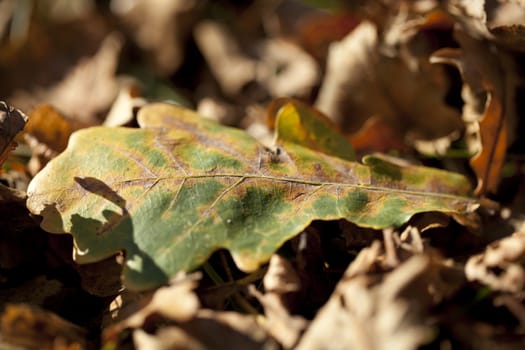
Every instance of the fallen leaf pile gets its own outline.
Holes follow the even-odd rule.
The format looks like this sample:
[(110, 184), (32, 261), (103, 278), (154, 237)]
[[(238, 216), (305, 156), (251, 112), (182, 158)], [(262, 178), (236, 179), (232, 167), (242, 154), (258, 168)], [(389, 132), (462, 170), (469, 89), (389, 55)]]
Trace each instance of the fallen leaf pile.
[(0, 349), (420, 349), (429, 348), (522, 349), (525, 341), (525, 199), (523, 122), (525, 81), (525, 4), (520, 1), (274, 1), (73, 1), (0, 1), (0, 73), (0, 210)]

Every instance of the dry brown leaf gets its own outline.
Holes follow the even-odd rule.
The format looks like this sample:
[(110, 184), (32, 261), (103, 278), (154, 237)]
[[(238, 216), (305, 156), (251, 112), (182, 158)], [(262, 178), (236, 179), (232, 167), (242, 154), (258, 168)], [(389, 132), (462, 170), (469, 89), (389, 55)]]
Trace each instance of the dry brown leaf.
[(264, 294), (258, 291), (251, 285), (250, 294), (254, 295), (264, 308), (265, 318), (261, 323), (263, 328), (275, 339), (279, 342), (284, 349), (292, 349), (296, 344), (301, 334), (307, 326), (307, 322), (303, 317), (291, 315), (286, 301), (286, 296), (291, 293), (298, 292), (301, 286), (299, 277), (295, 271), (292, 264), (286, 259), (276, 254), (271, 258), (267, 272), (263, 280), (265, 290)]
[(478, 184), (475, 190), (475, 194), (481, 195), (487, 192), (495, 192), (499, 183), (501, 170), (505, 160), (507, 145), (507, 126), (506, 126), (501, 102), (494, 93), (487, 94), (487, 103), (484, 115), (479, 125), (480, 140), (482, 144), (482, 150), (471, 159), (470, 164), (478, 176)]
[(135, 111), (146, 103), (146, 100), (140, 96), (140, 90), (137, 82), (133, 79), (122, 79), (120, 83), (119, 92), (117, 97), (114, 102), (103, 123), (103, 125), (110, 126), (128, 126), (134, 123)]
[[(389, 58), (381, 52), (385, 46), (375, 26), (369, 22), (362, 22), (357, 28), (341, 41), (330, 45), (327, 70), (316, 104), (319, 109), (343, 125), (345, 132), (356, 132), (368, 118), (375, 116), (385, 121), (389, 126), (409, 140), (432, 140), (445, 137), (452, 138), (463, 126), (458, 112), (445, 104), (444, 98), (448, 85), (442, 69), (435, 70), (426, 60), (426, 56), (416, 57), (411, 60), (401, 57), (401, 53), (390, 47)], [(396, 46), (389, 41), (388, 47)], [(397, 38), (404, 41), (398, 45), (404, 44), (405, 38)]]
[(300, 350), (313, 349), (415, 349), (432, 339), (432, 329), (423, 322), (423, 317), (429, 308), (439, 302), (457, 288), (458, 282), (451, 285), (443, 280), (443, 273), (447, 274), (449, 269), (439, 257), (432, 254), (415, 254), (392, 271), (384, 274), (383, 281), (376, 271), (378, 261), (384, 260), (381, 253), (381, 245), (376, 241), (371, 247), (363, 249), (355, 260), (348, 268), (327, 304), (320, 310), (296, 348)]
[[(28, 29), (20, 31), (20, 27), (10, 25), (11, 21), (9, 17), (3, 19), (11, 32), (8, 37), (3, 37), (0, 53), (0, 73), (2, 80), (0, 87), (0, 96), (10, 96), (17, 91), (33, 91), (36, 86), (49, 88), (57, 84), (82, 58), (93, 56), (108, 33), (109, 23), (103, 16), (93, 11), (81, 18), (69, 19), (63, 18), (59, 21), (52, 20), (48, 17), (56, 6), (47, 6), (41, 2), (22, 3), (15, 0), (13, 1), (3, 1), (2, 6), (9, 2), (17, 5), (14, 10), (19, 11), (17, 21), (26, 15), (30, 15), (30, 23), (26, 23)], [(17, 104), (17, 107), (27, 111), (34, 107), (30, 105)], [(15, 39), (12, 31), (17, 31)], [(31, 6), (35, 11), (31, 14)], [(7, 14), (7, 9), (2, 15)], [(54, 0), (45, 0), (49, 2)]]
[(473, 39), (458, 30), (456, 37), (463, 49), (441, 49), (432, 55), (431, 62), (452, 64), (458, 68), (464, 81), (462, 94), (465, 104), (463, 108), (463, 118), (466, 124), (468, 145), (470, 150), (474, 155), (470, 163), (478, 178), (478, 185), (474, 193), (480, 195), (496, 191), (499, 183), (500, 174), (505, 158), (508, 141), (508, 129), (510, 124), (515, 118), (512, 99), (514, 95), (513, 89), (506, 85), (506, 77), (516, 73), (509, 61), (503, 58), (506, 54), (498, 50), (487, 41), (480, 41)]
[(214, 21), (209, 20), (200, 22), (194, 29), (194, 36), (198, 46), (205, 58), (209, 67), (225, 95), (232, 96), (238, 95), (250, 82), (256, 81), (257, 71), (257, 62), (245, 53), (236, 39), (226, 26)]
[(185, 41), (191, 34), (191, 27), (196, 17), (196, 10), (198, 10), (199, 0), (174, 0), (170, 1), (158, 0), (138, 0), (131, 2), (127, 0), (112, 0), (111, 9), (120, 19), (132, 34), (135, 41), (140, 48), (145, 51), (147, 59), (160, 74), (168, 75), (176, 71), (180, 66), (184, 58), (184, 47)]
[(161, 350), (168, 349), (201, 350), (207, 349), (206, 347), (199, 339), (184, 331), (176, 327), (162, 327), (154, 335), (140, 329), (133, 330), (133, 344), (135, 349), (140, 350)]
[(282, 295), (287, 293), (300, 291), (301, 286), (300, 279), (290, 262), (286, 259), (275, 253), (270, 260), (269, 263), (268, 269), (263, 279), (263, 283), (266, 293), (274, 293), (278, 295)]
[(92, 57), (81, 60), (67, 75), (61, 82), (50, 88), (39, 87), (30, 91), (18, 91), (9, 99), (12, 103), (30, 110), (36, 106), (44, 103), (52, 105), (66, 115), (85, 124), (99, 124), (99, 115), (107, 111), (117, 96), (118, 86), (115, 75), (119, 56), (123, 41), (120, 35), (114, 33), (105, 38), (96, 54)]
[(402, 150), (406, 148), (402, 138), (393, 127), (380, 118), (373, 116), (366, 120), (362, 127), (355, 133), (349, 137), (351, 143), (356, 153), (361, 154), (372, 153), (373, 151), (378, 152), (387, 152), (393, 150)]
[(507, 0), (492, 2), (481, 0), (462, 1), (460, 0), (449, 0), (444, 3), (446, 8), (456, 19), (471, 36), (478, 39), (483, 38), (487, 39), (510, 50), (524, 52), (525, 50), (525, 4), (523, 1)]
[(320, 79), (320, 70), (315, 60), (300, 47), (290, 42), (278, 38), (261, 41), (257, 46), (258, 59), (256, 68), (257, 70), (257, 81), (274, 97), (288, 96), (289, 97), (308, 98)]
[(17, 147), (17, 143), (14, 140), (17, 134), (22, 131), (27, 122), (28, 118), (23, 112), (8, 105), (4, 102), (0, 100), (0, 167), (7, 158), (10, 152)]
[(29, 172), (34, 175), (44, 167), (46, 163), (60, 153), (66, 148), (69, 137), (74, 131), (86, 126), (83, 123), (67, 118), (63, 115), (51, 105), (44, 104), (37, 107), (30, 112), (29, 117), (29, 122), (25, 130), (24, 139), (32, 151), (32, 156), (28, 165)]
[(50, 149), (56, 153), (60, 153), (66, 148), (69, 137), (73, 131), (85, 126), (77, 121), (74, 121), (67, 118), (51, 105), (46, 104), (38, 106), (29, 113), (29, 122), (25, 130), (25, 132), (35, 138), (39, 141), (46, 144)]
[(296, 31), (299, 43), (311, 54), (319, 61), (324, 63), (326, 59), (329, 43), (340, 40), (356, 27), (360, 22), (353, 13), (331, 13), (323, 12), (308, 16), (302, 17)]
[[(331, 45), (329, 49), (327, 66), (327, 70), (315, 106), (341, 125), (345, 122), (346, 108), (342, 108), (349, 94), (353, 95), (352, 100), (358, 107), (365, 108), (365, 112), (355, 108), (350, 116), (355, 124), (351, 129), (355, 129), (373, 113), (366, 111), (366, 102), (371, 89), (364, 82), (371, 79), (374, 75), (372, 67), (378, 62), (375, 54), (378, 38), (376, 27), (372, 23), (363, 22), (342, 40)], [(384, 110), (386, 103), (380, 95), (379, 98), (374, 98), (374, 104)]]
[(497, 241), (490, 244), (482, 254), (475, 255), (469, 258), (465, 267), (465, 274), (469, 280), (480, 282), (495, 290), (516, 293), (524, 292), (525, 286), (525, 232), (519, 231), (510, 236)]
[(105, 330), (103, 343), (118, 347), (122, 332), (126, 329), (131, 329), (134, 344), (137, 349), (200, 349), (225, 348), (240, 349), (277, 349), (277, 345), (256, 321), (256, 317), (233, 312), (219, 312), (200, 308), (198, 297), (193, 291), (196, 285), (197, 274), (188, 276), (179, 276), (170, 286), (157, 289), (153, 294), (149, 302), (140, 298), (132, 302), (143, 307), (118, 323), (109, 327)]
[[(197, 280), (198, 276), (193, 275), (187, 276), (181, 275), (169, 286), (159, 288), (153, 294), (150, 301), (142, 308), (122, 321), (111, 327), (108, 331), (109, 335), (117, 334), (126, 328), (141, 328), (144, 324), (149, 316), (153, 314), (158, 314), (174, 321), (186, 321), (194, 317), (200, 305), (197, 297), (193, 291), (197, 284)], [(143, 304), (144, 300), (139, 302)]]
[(278, 345), (269, 337), (256, 322), (254, 317), (234, 312), (217, 312), (209, 310), (200, 310), (195, 319), (176, 326), (168, 325), (157, 330), (154, 334), (148, 333), (140, 329), (133, 331), (133, 337), (135, 348), (140, 350), (171, 349), (189, 349), (193, 350), (216, 349), (246, 349), (275, 350), (279, 349)]
[[(279, 38), (254, 41), (248, 48), (243, 47), (227, 26), (218, 22), (207, 20), (199, 23), (194, 30), (195, 39), (223, 93), (230, 97), (239, 95), (251, 85), (256, 86), (254, 94), (267, 95), (278, 97), (285, 96), (307, 98), (318, 83), (320, 78), (320, 70), (316, 61), (300, 47), (292, 42)], [(252, 51), (252, 55), (248, 55), (248, 51)]]
[(478, 176), (477, 194), (484, 194), (488, 192), (495, 192), (498, 186), (500, 173), (504, 161), (507, 145), (511, 145), (515, 139), (514, 129), (517, 129), (518, 101), (519, 85), (523, 84), (523, 78), (519, 67), (520, 59), (512, 56), (517, 51), (523, 51), (525, 39), (525, 28), (523, 19), (525, 15), (525, 3), (513, 1), (487, 2), (481, 0), (469, 1), (448, 0), (445, 7), (462, 26), (464, 31), (456, 31), (456, 39), (462, 48), (461, 55), (453, 51), (440, 51), (445, 54), (443, 62), (455, 64), (462, 74), (465, 83), (462, 95), (465, 102), (463, 116), (467, 123), (467, 137), (473, 135), (471, 150), (476, 153), (470, 163)]
[(43, 310), (38, 307), (25, 304), (8, 304), (1, 316), (0, 323), (0, 347), (8, 349), (14, 348), (17, 349), (21, 347), (26, 350), (48, 350), (87, 349), (88, 345), (86, 341), (87, 332), (83, 329), (63, 319), (51, 312)]
[(190, 321), (185, 328), (189, 334), (195, 333), (191, 330), (201, 329), (200, 339), (205, 341), (207, 348), (242, 349), (266, 349), (270, 350), (279, 348), (275, 342), (258, 323), (256, 317), (252, 315), (245, 315), (235, 312), (229, 312), (225, 311), (221, 312), (203, 309), (198, 312), (195, 322)]

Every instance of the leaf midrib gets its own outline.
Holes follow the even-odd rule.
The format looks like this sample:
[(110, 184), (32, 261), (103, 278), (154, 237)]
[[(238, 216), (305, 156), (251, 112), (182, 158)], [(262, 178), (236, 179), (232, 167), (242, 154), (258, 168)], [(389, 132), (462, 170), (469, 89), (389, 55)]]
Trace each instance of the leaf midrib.
[[(319, 181), (297, 178), (261, 175), (252, 175), (229, 173), (217, 173), (215, 174), (199, 174), (178, 176), (156, 177), (147, 177), (125, 180), (108, 182), (104, 181), (108, 186), (115, 188), (120, 185), (129, 185), (138, 182), (154, 182), (154, 184), (148, 187), (148, 191), (157, 186), (160, 182), (165, 181), (196, 179), (231, 178), (238, 178), (241, 182), (247, 179), (257, 179), (313, 186), (328, 186), (353, 187), (363, 189), (368, 191), (387, 192), (417, 196), (428, 195), (432, 195), (439, 198), (458, 199), (473, 202), (477, 201), (473, 198), (461, 195), (440, 192), (411, 190), (366, 184), (325, 181)], [(64, 188), (32, 194), (34, 195), (63, 191)], [(69, 191), (74, 191), (77, 189), (72, 189)]]

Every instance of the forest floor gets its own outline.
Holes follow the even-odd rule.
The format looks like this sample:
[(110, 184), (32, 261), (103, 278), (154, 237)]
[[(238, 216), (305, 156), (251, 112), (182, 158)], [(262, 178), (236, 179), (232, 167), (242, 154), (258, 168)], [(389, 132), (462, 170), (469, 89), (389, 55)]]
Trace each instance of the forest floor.
[[(0, 349), (459, 349), (523, 349), (525, 345), (525, 231), (524, 124), (519, 116), (525, 115), (525, 4), (521, 1), (301, 1), (297, 0), (251, 1), (45, 0), (47, 1), (0, 1), (0, 100), (0, 143), (3, 168), (0, 179)], [(137, 191), (130, 183), (149, 171), (158, 178)], [(209, 199), (214, 185), (226, 188)], [(210, 174), (222, 180), (198, 182)]]

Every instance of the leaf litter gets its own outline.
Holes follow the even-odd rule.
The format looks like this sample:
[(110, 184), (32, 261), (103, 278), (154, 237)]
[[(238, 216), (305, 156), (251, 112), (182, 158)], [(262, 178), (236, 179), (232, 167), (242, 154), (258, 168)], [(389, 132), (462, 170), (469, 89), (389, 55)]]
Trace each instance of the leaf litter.
[(521, 2), (450, 1), (334, 2), (330, 8), (304, 1), (258, 2), (127, 2), (114, 0), (106, 4), (84, 0), (80, 6), (49, 0), (50, 6), (10, 4), (3, 13), (0, 90), (6, 103), (30, 116), (27, 127), (10, 117), (0, 140), (7, 146), (1, 175), (0, 294), (0, 347), (66, 349), (165, 349), (170, 348), (309, 349), (522, 348), (524, 335), (523, 273), (522, 135), (524, 8)]

